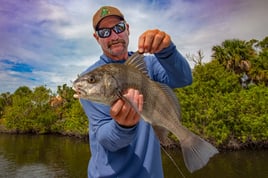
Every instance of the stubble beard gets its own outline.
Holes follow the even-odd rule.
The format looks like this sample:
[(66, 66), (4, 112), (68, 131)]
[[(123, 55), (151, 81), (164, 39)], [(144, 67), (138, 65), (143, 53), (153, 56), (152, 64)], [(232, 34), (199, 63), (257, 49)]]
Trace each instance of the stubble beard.
[[(116, 57), (118, 56), (125, 55), (123, 54), (127, 53), (127, 48), (128, 46), (125, 40), (121, 39), (120, 39), (116, 41), (110, 41), (112, 42), (108, 43), (108, 50), (109, 54)], [(114, 49), (114, 47), (116, 45), (121, 45), (122, 50), (121, 48), (121, 50)], [(119, 48), (117, 47), (115, 47), (115, 48)]]

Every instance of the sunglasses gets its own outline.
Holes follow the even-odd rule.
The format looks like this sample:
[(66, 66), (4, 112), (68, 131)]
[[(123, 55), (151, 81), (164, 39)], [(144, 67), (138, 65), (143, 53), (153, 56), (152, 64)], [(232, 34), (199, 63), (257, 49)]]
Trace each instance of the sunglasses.
[(123, 22), (121, 22), (119, 23), (114, 26), (110, 28), (101, 28), (96, 31), (97, 35), (102, 38), (106, 38), (110, 36), (112, 32), (112, 30), (117, 34), (124, 32), (126, 28), (126, 24)]

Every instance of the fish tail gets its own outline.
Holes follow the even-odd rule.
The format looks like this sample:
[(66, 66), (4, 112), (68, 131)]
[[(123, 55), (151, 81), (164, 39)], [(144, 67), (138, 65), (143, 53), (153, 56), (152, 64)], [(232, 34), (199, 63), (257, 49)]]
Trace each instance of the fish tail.
[(212, 145), (206, 141), (194, 134), (189, 131), (187, 131), (191, 134), (189, 136), (181, 141), (181, 147), (184, 160), (185, 164), (187, 168), (191, 173), (205, 166), (209, 160), (212, 156), (218, 153), (218, 150)]

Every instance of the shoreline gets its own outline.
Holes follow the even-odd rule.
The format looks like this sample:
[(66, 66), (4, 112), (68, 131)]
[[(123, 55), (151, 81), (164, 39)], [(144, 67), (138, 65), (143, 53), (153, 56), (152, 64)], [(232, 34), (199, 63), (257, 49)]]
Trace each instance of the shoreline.
[[(220, 152), (228, 152), (246, 150), (261, 150), (268, 149), (268, 140), (264, 141), (254, 142), (253, 141), (244, 143), (238, 143), (238, 142), (234, 140), (230, 140), (229, 139), (228, 144), (224, 144), (216, 147)], [(89, 142), (89, 138), (87, 133), (87, 135), (83, 135), (75, 133), (48, 133), (40, 134), (32, 132), (20, 132), (16, 130), (13, 130), (7, 129), (2, 125), (0, 123), (0, 134), (5, 134), (24, 135), (55, 135), (75, 138), (83, 140)], [(165, 148), (170, 149), (175, 149), (179, 147), (180, 147), (179, 141), (169, 146), (164, 146)]]

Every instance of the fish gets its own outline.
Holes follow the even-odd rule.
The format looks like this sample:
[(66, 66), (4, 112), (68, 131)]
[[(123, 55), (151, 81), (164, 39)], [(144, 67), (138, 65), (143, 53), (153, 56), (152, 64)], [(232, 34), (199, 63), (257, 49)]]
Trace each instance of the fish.
[(74, 97), (89, 100), (111, 106), (117, 99), (122, 99), (131, 104), (136, 111), (139, 112), (135, 105), (126, 99), (123, 95), (124, 91), (130, 88), (136, 89), (143, 95), (144, 101), (143, 108), (140, 114), (142, 119), (151, 124), (155, 130), (160, 142), (169, 131), (176, 136), (180, 143), (180, 147), (186, 168), (192, 173), (193, 172), (200, 169), (206, 165), (211, 157), (212, 157), (219, 152), (214, 146), (192, 132), (180, 123), (181, 117), (181, 111), (179, 101), (174, 92), (168, 85), (154, 81), (149, 77), (143, 53), (142, 55), (137, 51), (127, 59), (125, 63), (113, 63), (105, 64), (97, 68), (78, 77), (73, 83), (73, 89), (75, 92)]

